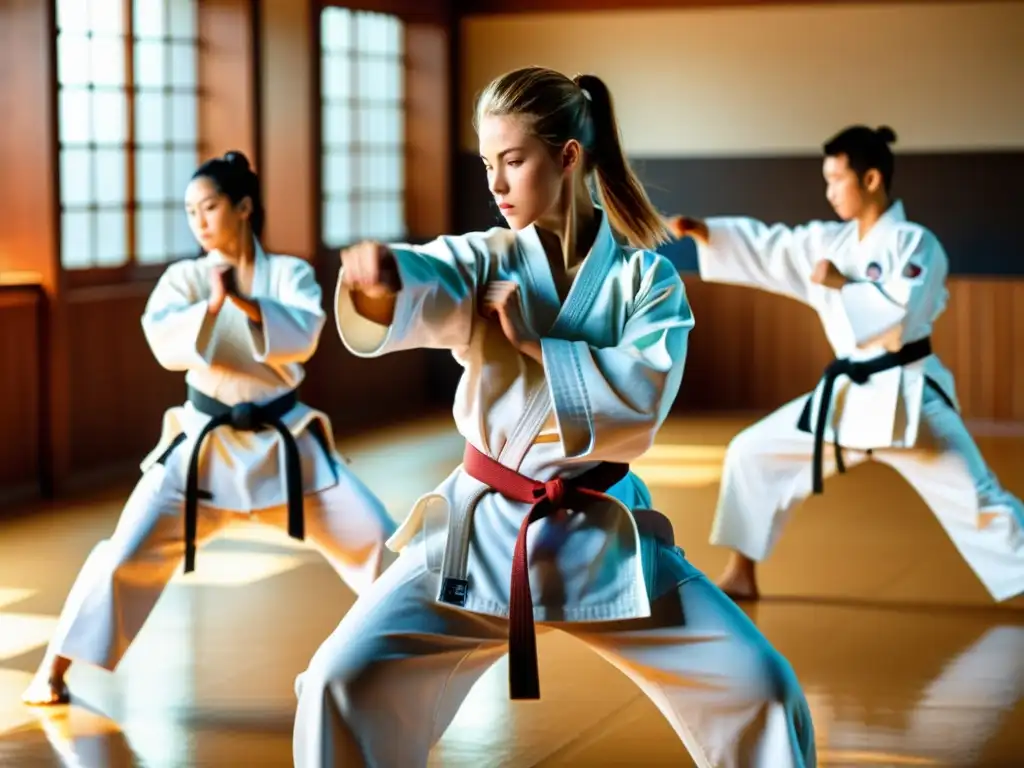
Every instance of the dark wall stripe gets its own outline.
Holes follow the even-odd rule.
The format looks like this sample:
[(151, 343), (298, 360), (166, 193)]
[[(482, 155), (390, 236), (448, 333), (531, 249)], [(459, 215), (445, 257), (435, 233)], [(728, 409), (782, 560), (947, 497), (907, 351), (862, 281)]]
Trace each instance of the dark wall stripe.
[[(909, 154), (898, 156), (893, 193), (904, 201), (908, 217), (930, 228), (939, 237), (949, 255), (951, 275), (1024, 277), (1024, 242), (1020, 232), (1024, 197), (1020, 192), (1020, 180), (1024, 178), (1024, 151), (983, 153)], [(783, 157), (775, 158), (645, 158), (633, 162), (654, 203), (661, 211), (699, 216), (739, 214), (794, 225), (814, 219), (833, 219), (834, 215), (824, 199), (820, 159), (811, 157)], [(481, 230), (502, 222), (487, 192), (485, 176), (478, 157), (462, 152), (459, 157), (455, 191), (455, 232)], [(672, 256), (680, 246), (668, 246), (665, 252)]]

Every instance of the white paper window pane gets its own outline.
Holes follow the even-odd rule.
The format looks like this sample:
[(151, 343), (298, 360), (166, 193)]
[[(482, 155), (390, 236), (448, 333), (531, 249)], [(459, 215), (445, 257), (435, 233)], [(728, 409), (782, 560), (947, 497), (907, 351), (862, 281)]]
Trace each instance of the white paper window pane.
[(385, 75), (383, 71), (386, 61), (374, 58), (360, 58), (356, 60), (357, 72), (357, 97), (364, 99), (379, 99), (382, 79)]
[(404, 93), (404, 61), (401, 59), (387, 61), (386, 74), (386, 84), (384, 88), (385, 98), (391, 101), (399, 102), (403, 99)]
[(321, 87), (322, 97), (326, 99), (339, 99), (348, 98), (351, 93), (351, 80), (352, 76), (351, 59), (347, 53), (339, 54), (326, 54), (322, 58)]
[(165, 33), (165, 6), (166, 0), (134, 0), (134, 34), (139, 37), (162, 37)]
[(382, 53), (385, 42), (381, 14), (364, 12), (357, 15), (357, 45), (360, 51), (370, 53)]
[(127, 159), (125, 148), (96, 150), (94, 170), (95, 176), (95, 199), (97, 203), (104, 205), (122, 205), (127, 202), (126, 175)]
[(181, 208), (175, 208), (171, 210), (172, 222), (172, 258), (178, 258), (193, 255), (198, 252), (199, 246), (191, 231), (186, 213)]
[(175, 38), (186, 39), (194, 39), (197, 34), (195, 0), (167, 0), (170, 12), (170, 35)]
[(124, 84), (125, 78), (125, 40), (117, 37), (95, 37), (91, 40), (92, 58), (91, 81), (97, 85), (105, 85), (120, 86)]
[(177, 200), (177, 195), (169, 194), (170, 190), (169, 174), (167, 173), (168, 157), (164, 150), (144, 149), (138, 149), (135, 156), (135, 194), (139, 203), (163, 203), (169, 200)]
[(404, 153), (398, 152), (387, 156), (387, 170), (386, 174), (388, 190), (400, 194), (404, 192), (405, 161), (405, 157)]
[(371, 199), (363, 198), (360, 202), (358, 210), (358, 219), (359, 229), (363, 237), (370, 239), (378, 239), (378, 227), (376, 219), (376, 209), (375, 202)]
[(92, 196), (91, 151), (87, 149), (73, 148), (65, 148), (60, 151), (60, 190), (61, 204), (65, 206), (86, 205), (91, 202)]
[(150, 87), (159, 88), (164, 86), (167, 81), (165, 70), (166, 66), (166, 47), (161, 41), (141, 40), (134, 43), (134, 74), (136, 87)]
[(85, 32), (90, 28), (89, 4), (83, 0), (57, 0), (56, 14), (57, 18), (57, 27), (61, 32), (68, 31)]
[(62, 143), (85, 143), (90, 141), (92, 137), (91, 124), (91, 105), (92, 101), (90, 91), (82, 89), (62, 88), (59, 94), (59, 138)]
[(105, 35), (122, 35), (126, 32), (123, 14), (123, 0), (79, 0), (91, 9), (91, 27), (93, 31)]
[(62, 84), (86, 84), (90, 81), (91, 57), (91, 47), (87, 37), (72, 33), (62, 33), (57, 37), (58, 81)]
[(171, 82), (175, 87), (195, 89), (196, 85), (197, 54), (195, 46), (191, 44), (173, 44), (171, 48)]
[(193, 148), (186, 150), (177, 150), (172, 153), (172, 186), (169, 191), (170, 199), (183, 201), (186, 189), (197, 167), (197, 150)]
[(94, 141), (105, 144), (124, 144), (127, 140), (127, 101), (126, 94), (122, 91), (110, 91), (105, 90), (94, 92), (93, 101)]
[(85, 0), (84, 4), (89, 7), (91, 16), (90, 25), (93, 32), (105, 35), (124, 35), (126, 31), (125, 21), (123, 13), (123, 0)]
[(348, 153), (336, 152), (331, 152), (324, 157), (322, 186), (326, 194), (346, 194), (351, 191), (352, 179), (352, 157)]
[(373, 200), (373, 217), (375, 230), (377, 239), (386, 240), (391, 239), (393, 234), (394, 224), (389, 217), (389, 202), (387, 198)]
[(405, 138), (405, 112), (400, 108), (391, 108), (383, 111), (382, 117), (383, 125), (383, 132), (389, 145), (400, 149), (404, 148)]
[(359, 119), (358, 140), (359, 145), (375, 145), (379, 144), (381, 139), (379, 128), (379, 112), (375, 107), (369, 106), (360, 107)]
[(323, 10), (321, 14), (321, 50), (345, 50), (349, 48), (351, 35), (352, 14), (348, 9), (329, 7)]
[(324, 205), (323, 215), (324, 239), (325, 243), (334, 246), (342, 246), (350, 244), (354, 239), (352, 224), (352, 203), (347, 200), (327, 200)]
[(385, 225), (385, 231), (381, 238), (392, 241), (405, 239), (406, 231), (404, 212), (404, 198), (400, 196), (386, 198), (382, 203), (382, 214)]
[(371, 154), (362, 154), (359, 159), (358, 184), (359, 190), (367, 192), (376, 189), (379, 182), (379, 170), (377, 166), (377, 158)]
[(97, 249), (95, 263), (99, 266), (113, 267), (125, 264), (128, 260), (127, 237), (127, 215), (125, 209), (117, 210), (102, 210), (97, 212), (95, 221), (97, 232)]
[(168, 211), (162, 207), (140, 207), (136, 213), (136, 257), (139, 263), (146, 264), (154, 264), (163, 263), (167, 256), (167, 244), (168, 236), (167, 227)]
[(349, 105), (340, 105), (330, 104), (323, 107), (323, 133), (322, 140), (325, 145), (338, 146), (344, 146), (350, 144), (352, 140), (352, 113)]
[(88, 211), (68, 211), (61, 214), (61, 257), (62, 265), (67, 268), (80, 268), (92, 266), (93, 261), (93, 214)]
[(384, 37), (385, 41), (384, 48), (385, 52), (396, 56), (400, 56), (404, 50), (403, 39), (403, 31), (402, 24), (399, 17), (389, 15), (384, 17)]
[(196, 95), (192, 93), (176, 94), (171, 96), (172, 122), (171, 140), (176, 143), (183, 144), (191, 144), (197, 141), (198, 128), (197, 124)]
[(170, 98), (161, 92), (140, 92), (135, 94), (135, 139), (137, 144), (144, 145), (163, 144), (167, 139), (165, 107)]

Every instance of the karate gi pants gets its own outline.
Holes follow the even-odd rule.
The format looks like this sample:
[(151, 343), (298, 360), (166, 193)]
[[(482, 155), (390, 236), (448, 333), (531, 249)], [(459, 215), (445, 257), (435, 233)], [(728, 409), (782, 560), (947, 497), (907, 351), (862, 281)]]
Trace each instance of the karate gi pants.
[[(422, 542), (414, 544), (362, 595), (296, 681), (298, 700), (293, 747), (295, 768), (423, 768), (432, 745), (441, 737), (475, 682), (507, 650), (507, 620), (436, 603), (438, 575), (428, 570)], [(790, 665), (777, 653), (747, 616), (673, 547), (658, 546), (658, 570), (671, 569), (680, 583), (674, 590), (652, 602), (651, 618), (606, 622), (537, 624), (538, 632), (556, 629), (571, 633), (628, 676), (655, 703), (701, 768), (792, 768), (816, 765), (813, 728), (807, 703)]]
[[(926, 386), (922, 405), (921, 422), (916, 448), (878, 448), (871, 452), (843, 449), (843, 460), (848, 470), (870, 458), (887, 464), (901, 474), (926, 502), (968, 565), (997, 602), (1024, 592), (1024, 504), (1003, 488), (986, 464), (960, 415), (939, 395)], [(712, 544), (732, 548), (753, 560), (762, 561), (770, 554), (792, 509), (812, 493), (813, 437), (796, 427), (807, 396), (796, 399), (738, 434), (727, 448), (717, 510), (710, 539)], [(823, 476), (835, 474), (833, 445), (827, 443), (824, 449)]]
[[(171, 477), (160, 463), (147, 470), (131, 495), (111, 537), (97, 544), (89, 555), (66, 600), (48, 652), (113, 671), (138, 634), (174, 573), (182, 568), (184, 557), (184, 496), (180, 483)], [(339, 483), (321, 492), (304, 496), (306, 540), (319, 549), (345, 582), (356, 594), (367, 589), (394, 557), (384, 545), (396, 527), (380, 500), (358, 479), (338, 463)], [(246, 513), (199, 506), (196, 545), (200, 546), (234, 522), (245, 520), (261, 522), (287, 531), (287, 509), (285, 505)], [(197, 559), (197, 572), (203, 568), (201, 551)]]

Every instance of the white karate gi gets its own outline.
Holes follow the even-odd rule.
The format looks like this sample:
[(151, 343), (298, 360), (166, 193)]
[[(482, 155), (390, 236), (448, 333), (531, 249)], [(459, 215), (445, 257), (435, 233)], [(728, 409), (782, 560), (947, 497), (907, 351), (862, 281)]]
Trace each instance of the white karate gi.
[[(752, 286), (793, 298), (815, 309), (837, 357), (866, 360), (928, 336), (947, 303), (947, 258), (938, 240), (926, 228), (906, 220), (902, 203), (897, 200), (860, 241), (856, 222), (814, 222), (794, 229), (738, 217), (708, 219), (710, 243), (697, 245), (700, 274), (704, 281)], [(1024, 592), (1024, 504), (1002, 488), (987, 466), (959, 415), (953, 377), (934, 353), (921, 360), (874, 375), (860, 386), (841, 376), (834, 391), (825, 430), (824, 475), (835, 472), (833, 442), (837, 425), (846, 469), (871, 458), (893, 466), (922, 495), (962, 555), (997, 602)], [(813, 437), (796, 426), (808, 398), (805, 394), (740, 433), (727, 449), (721, 491), (710, 541), (760, 561), (768, 556), (790, 511), (811, 493)], [(820, 259), (828, 259), (849, 279), (859, 281), (838, 291), (811, 283), (811, 273)], [(811, 426), (815, 425), (822, 387), (812, 392)]]
[[(258, 244), (251, 295), (260, 305), (263, 321), (259, 329), (228, 299), (216, 317), (207, 313), (208, 269), (221, 258), (218, 253), (169, 265), (151, 295), (142, 320), (143, 331), (159, 363), (169, 370), (186, 371), (186, 384), (229, 405), (244, 402), (266, 403), (298, 387), (305, 375), (303, 366), (316, 349), (325, 318), (321, 303), (322, 295), (311, 265), (296, 257), (265, 254)], [(184, 554), (184, 495), (187, 467), (197, 435), (210, 418), (187, 403), (166, 411), (160, 444), (142, 463), (143, 475), (128, 501), (111, 538), (101, 542), (92, 550), (66, 601), (48, 652), (113, 670), (138, 633), (169, 580), (181, 566)], [(384, 544), (396, 528), (380, 500), (346, 468), (335, 450), (327, 416), (299, 403), (281, 420), (295, 437), (301, 458), (307, 540), (319, 549), (354, 592), (364, 591), (392, 559)], [(241, 516), (285, 529), (287, 520), (280, 438), (275, 431), (243, 432), (222, 425), (207, 435), (201, 453), (199, 487), (213, 496), (199, 502), (197, 542), (200, 546)], [(310, 431), (318, 421), (324, 445)], [(202, 552), (195, 567), (202, 569)]]
[[(599, 234), (562, 307), (543, 247), (533, 227), (515, 234), (505, 229), (439, 239), (424, 247), (395, 247), (402, 286), (390, 328), (359, 317), (340, 281), (336, 299), (338, 329), (349, 350), (366, 357), (419, 347), (449, 348), (464, 367), (453, 411), (459, 432), (476, 448), (536, 481), (575, 476), (603, 461), (628, 462), (645, 453), (667, 414), (681, 381), (692, 318), (681, 280), (669, 261), (655, 254), (619, 247), (604, 215)], [(679, 549), (641, 529), (628, 509), (650, 507), (650, 492), (631, 473), (608, 491), (619, 501), (598, 513), (543, 519), (529, 528), (530, 571), (535, 619), (577, 635), (634, 680), (660, 708), (699, 765), (777, 768), (815, 764), (811, 715), (791, 669), (741, 611), (685, 559)], [(398, 560), (355, 604), (297, 681), (298, 700), (293, 757), (297, 768), (352, 766), (407, 768), (426, 765), (430, 746), (442, 735), (473, 683), (507, 648), (510, 570), (517, 531), (529, 507), (491, 492), (459, 467), (432, 493), (420, 499), (389, 545), (401, 552)], [(483, 287), (492, 280), (515, 280), (521, 288), (525, 319), (542, 337), (543, 367), (511, 347), (496, 322), (478, 315)], [(464, 610), (441, 602), (442, 575), (469, 581)]]

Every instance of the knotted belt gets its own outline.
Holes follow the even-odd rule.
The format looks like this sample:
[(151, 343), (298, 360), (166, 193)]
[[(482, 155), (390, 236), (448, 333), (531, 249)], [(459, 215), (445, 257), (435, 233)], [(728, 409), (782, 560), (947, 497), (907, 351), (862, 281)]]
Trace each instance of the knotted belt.
[(211, 417), (197, 437), (189, 460), (185, 494), (185, 573), (193, 572), (195, 565), (199, 493), (198, 483), (200, 451), (206, 436), (218, 427), (229, 426), (234, 430), (255, 432), (270, 428), (276, 430), (280, 436), (284, 450), (288, 516), (288, 535), (297, 540), (304, 540), (303, 492), (300, 454), (294, 436), (281, 419), (298, 403), (297, 393), (293, 390), (265, 404), (245, 402), (230, 406), (189, 386), (187, 399), (199, 411)]
[[(897, 352), (888, 352), (871, 359), (860, 361), (853, 361), (848, 358), (837, 358), (826, 367), (822, 379), (822, 388), (814, 430), (813, 475), (813, 494), (823, 494), (823, 460), (825, 428), (836, 379), (843, 374), (857, 385), (863, 385), (875, 374), (912, 363), (933, 354), (929, 336), (905, 345)], [(810, 433), (810, 416), (813, 399), (813, 393), (807, 401), (798, 423), (798, 428)], [(834, 449), (837, 472), (846, 473), (837, 427), (834, 436)]]
[(629, 474), (629, 465), (616, 463), (602, 463), (579, 476), (569, 479), (558, 478), (545, 482), (536, 481), (508, 468), (467, 443), (462, 466), (470, 476), (487, 485), (507, 499), (533, 505), (520, 526), (514, 549), (510, 585), (509, 622), (509, 682), (511, 699), (540, 699), (539, 678), (533, 608), (527, 552), (527, 531), (530, 524), (563, 509), (583, 509), (597, 501), (612, 500), (603, 492)]

